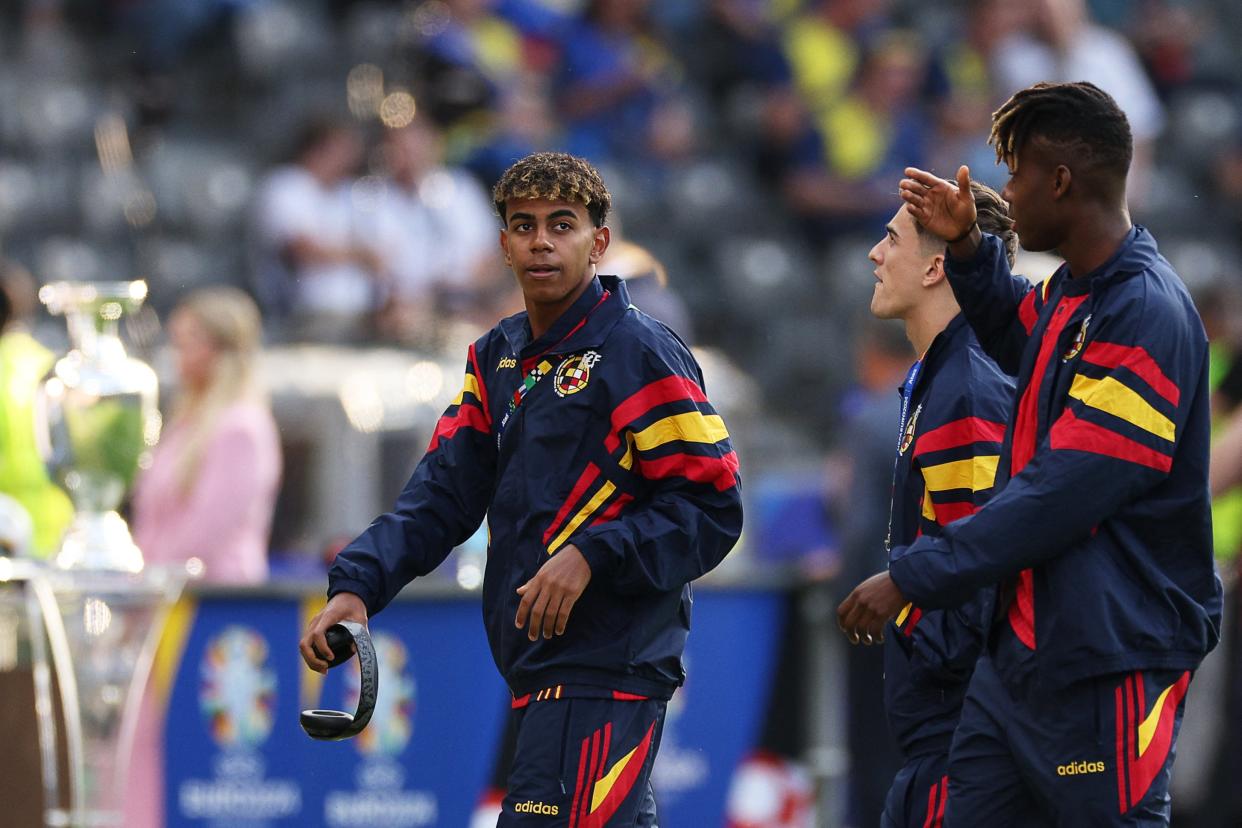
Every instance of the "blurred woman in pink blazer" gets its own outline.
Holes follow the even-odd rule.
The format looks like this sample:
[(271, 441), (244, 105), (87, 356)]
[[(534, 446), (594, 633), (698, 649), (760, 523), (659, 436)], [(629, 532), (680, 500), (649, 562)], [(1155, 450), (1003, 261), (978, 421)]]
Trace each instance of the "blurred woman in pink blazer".
[[(193, 292), (174, 309), (167, 326), (179, 377), (179, 389), (151, 464), (137, 481), (132, 502), (132, 532), (148, 566), (187, 566), (207, 583), (239, 585), (263, 583), (268, 575), (267, 547), (281, 471), (281, 454), (277, 429), (267, 399), (256, 378), (256, 362), (261, 342), (261, 317), (255, 304), (243, 291), (227, 287), (212, 287)], [(167, 699), (158, 699), (149, 682), (130, 764), (125, 826), (129, 828), (158, 828), (163, 825), (163, 718)]]
[(204, 580), (212, 583), (251, 584), (266, 581), (268, 540), (281, 469), (280, 445), (275, 423), (265, 396), (257, 382), (255, 366), (261, 339), (261, 320), (256, 306), (246, 294), (234, 288), (213, 286), (191, 294), (172, 312), (168, 326), (171, 345), (176, 355), (180, 389), (149, 468), (138, 478), (133, 499), (133, 533), (148, 565), (182, 565), (194, 558), (201, 562)]

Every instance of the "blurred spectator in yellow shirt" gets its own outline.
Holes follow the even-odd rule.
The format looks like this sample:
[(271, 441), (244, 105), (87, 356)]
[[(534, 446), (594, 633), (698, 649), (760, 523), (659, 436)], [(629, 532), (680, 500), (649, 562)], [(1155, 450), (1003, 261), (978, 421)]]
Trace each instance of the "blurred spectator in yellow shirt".
[(73, 514), (71, 502), (65, 493), (51, 481), (36, 442), (37, 395), (41, 379), (53, 365), (54, 355), (31, 335), (27, 324), (36, 307), (35, 283), (28, 271), (14, 263), (0, 260), (0, 434), (0, 493), (9, 495), (29, 512), (34, 528), (32, 551), (37, 557), (48, 557), (56, 551), (63, 532)]

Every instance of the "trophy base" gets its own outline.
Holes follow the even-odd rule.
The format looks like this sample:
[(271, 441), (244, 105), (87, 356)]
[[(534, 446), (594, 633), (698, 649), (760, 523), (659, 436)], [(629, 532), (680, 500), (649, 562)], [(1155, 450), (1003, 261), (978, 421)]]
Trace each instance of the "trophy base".
[(50, 828), (102, 828), (106, 826), (123, 826), (123, 814), (119, 811), (73, 811), (65, 809), (49, 809), (44, 813), (45, 827)]
[(143, 556), (134, 543), (124, 519), (115, 511), (91, 513), (78, 512), (65, 535), (61, 548), (54, 560), (56, 567), (63, 570), (106, 570), (136, 573), (143, 569)]

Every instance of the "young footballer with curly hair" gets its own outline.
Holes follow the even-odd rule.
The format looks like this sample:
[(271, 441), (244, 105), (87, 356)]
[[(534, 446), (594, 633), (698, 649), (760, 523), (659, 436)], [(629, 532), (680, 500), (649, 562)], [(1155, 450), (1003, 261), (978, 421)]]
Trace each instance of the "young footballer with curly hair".
[(410, 580), (431, 571), (486, 518), (490, 539), (483, 591), (484, 617), (493, 657), (512, 693), (518, 740), (499, 826), (655, 826), (658, 818), (648, 778), (660, 741), (666, 702), (685, 678), (681, 658), (690, 623), (690, 582), (716, 566), (732, 548), (742, 528), (738, 465), (725, 425), (706, 398), (699, 365), (671, 330), (632, 306), (623, 282), (594, 272), (611, 239), (606, 220), (611, 198), (597, 171), (584, 160), (561, 153), (539, 153), (520, 160), (501, 177), (492, 194), (503, 225), (499, 243), (525, 298), (526, 311), (503, 320), (469, 348), (462, 391), (440, 420), (424, 457), (395, 504), (337, 556), (329, 574), (328, 604), (310, 623), (299, 648), (309, 668), (327, 669), (325, 630), (342, 619), (362, 622), (385, 606)]

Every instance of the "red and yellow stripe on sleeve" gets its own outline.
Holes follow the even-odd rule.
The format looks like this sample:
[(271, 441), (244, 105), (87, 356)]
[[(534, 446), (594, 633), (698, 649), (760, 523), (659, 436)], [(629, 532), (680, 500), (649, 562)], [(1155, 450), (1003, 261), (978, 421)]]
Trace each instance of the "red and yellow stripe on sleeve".
[(737, 484), (738, 459), (730, 443), (729, 433), (722, 419), (714, 412), (697, 383), (681, 376), (671, 376), (648, 385), (621, 403), (612, 415), (612, 430), (604, 442), (610, 453), (619, 449), (624, 438), (625, 450), (618, 463), (623, 467), (651, 480), (680, 477), (724, 491)]
[(479, 366), (474, 344), (469, 347), (467, 365), (462, 388), (438, 422), (427, 449), (428, 452), (436, 450), (442, 441), (452, 439), (462, 428), (469, 428), (486, 434), (490, 432), (491, 422), (487, 402), (487, 393)]
[(1082, 357), (1083, 363), (1107, 369), (1108, 373), (1098, 377), (1082, 371), (1074, 377), (1068, 395), (1080, 405), (1066, 408), (1050, 431), (1050, 444), (1053, 449), (1069, 449), (1104, 455), (1167, 472), (1171, 469), (1176, 430), (1172, 417), (1180, 400), (1180, 390), (1143, 347), (1097, 342), (1089, 345)]
[[(627, 503), (634, 499), (630, 495), (619, 491), (612, 481), (600, 478), (600, 469), (593, 463), (588, 463), (555, 517), (545, 531), (543, 538), (548, 554), (554, 554), (587, 520), (593, 526), (616, 518)], [(577, 510), (570, 514), (576, 505)]]
[(914, 451), (925, 485), (921, 515), (928, 520), (942, 526), (976, 511), (981, 501), (979, 493), (993, 488), (999, 458), (999, 450), (1005, 428), (1003, 424), (974, 417), (957, 419), (925, 433), (916, 441)]

